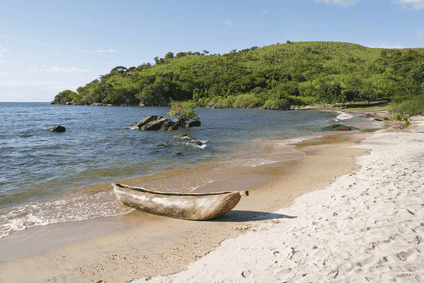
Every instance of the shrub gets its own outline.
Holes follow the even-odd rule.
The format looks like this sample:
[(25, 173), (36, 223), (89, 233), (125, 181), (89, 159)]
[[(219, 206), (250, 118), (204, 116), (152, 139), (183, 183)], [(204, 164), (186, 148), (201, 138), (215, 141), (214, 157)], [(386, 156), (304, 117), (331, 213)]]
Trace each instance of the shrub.
[(171, 116), (176, 116), (181, 122), (183, 124), (187, 121), (191, 119), (198, 120), (197, 114), (193, 111), (195, 107), (195, 103), (191, 101), (190, 102), (174, 103), (173, 102), (171, 110), (167, 113), (167, 114)]
[(388, 110), (392, 120), (394, 121), (398, 121), (402, 123), (403, 122), (400, 127), (403, 128), (405, 128), (411, 125), (410, 121), (409, 120), (409, 115), (403, 112), (397, 112), (392, 109), (394, 108), (392, 108), (388, 109)]

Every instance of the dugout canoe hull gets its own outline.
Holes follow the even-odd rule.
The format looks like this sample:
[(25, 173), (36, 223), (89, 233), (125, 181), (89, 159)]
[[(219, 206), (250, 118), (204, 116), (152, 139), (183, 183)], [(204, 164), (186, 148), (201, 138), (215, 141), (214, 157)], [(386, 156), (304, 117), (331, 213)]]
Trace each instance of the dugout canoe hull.
[(248, 196), (248, 191), (219, 192), (217, 193), (182, 193), (160, 192), (149, 190), (142, 188), (119, 184), (112, 183), (113, 188), (117, 199), (125, 205), (152, 214), (187, 220), (207, 220), (224, 214), (228, 212), (236, 206), (240, 200), (242, 196)]

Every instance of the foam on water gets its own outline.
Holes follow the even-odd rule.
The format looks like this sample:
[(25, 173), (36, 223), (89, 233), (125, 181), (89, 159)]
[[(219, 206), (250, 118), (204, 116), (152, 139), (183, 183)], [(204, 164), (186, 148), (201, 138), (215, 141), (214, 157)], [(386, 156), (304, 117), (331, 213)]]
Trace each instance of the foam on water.
[(77, 193), (58, 200), (42, 202), (35, 202), (17, 206), (2, 212), (0, 216), (0, 238), (4, 237), (15, 231), (22, 230), (37, 226), (42, 226), (50, 224), (86, 220), (101, 217), (115, 216), (125, 214), (133, 210), (133, 209), (121, 205), (116, 199), (111, 190), (93, 194), (85, 194)]
[(309, 136), (304, 136), (292, 138), (287, 139), (279, 141), (278, 144), (281, 146), (291, 146), (293, 147), (294, 145), (303, 141), (319, 138), (324, 137), (321, 135), (313, 135)]
[(340, 114), (333, 120), (336, 121), (341, 121), (345, 120), (352, 119), (354, 116), (348, 113), (341, 111), (335, 111)]

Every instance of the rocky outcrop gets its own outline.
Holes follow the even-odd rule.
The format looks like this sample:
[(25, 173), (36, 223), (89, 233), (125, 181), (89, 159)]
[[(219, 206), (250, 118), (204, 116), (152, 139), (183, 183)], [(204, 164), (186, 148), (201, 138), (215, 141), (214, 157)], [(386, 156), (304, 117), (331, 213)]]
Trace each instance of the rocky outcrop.
[(390, 115), (388, 113), (384, 112), (379, 112), (381, 113), (366, 113), (365, 116), (367, 118), (375, 118), (373, 119), (377, 121), (381, 121), (386, 120), (384, 121), (390, 120)]
[(136, 123), (132, 124), (131, 124), (129, 128), (134, 129), (139, 129), (148, 123), (152, 121), (153, 121), (157, 120), (159, 116), (155, 115), (151, 115), (143, 119)]
[(137, 129), (149, 131), (166, 130), (176, 130), (180, 127), (184, 127), (185, 125), (182, 120), (176, 119), (173, 121), (167, 118), (161, 116), (155, 115), (151, 115), (134, 124), (130, 125), (129, 129)]
[(66, 128), (62, 126), (58, 125), (56, 126), (55, 126), (49, 129), (51, 132), (65, 132), (66, 130)]
[(179, 128), (175, 126), (173, 121), (169, 119), (164, 117), (160, 117), (159, 119), (152, 121), (139, 128), (141, 130), (151, 131), (164, 130), (175, 130)]
[(327, 126), (322, 128), (323, 131), (349, 131), (358, 130), (358, 128), (348, 126), (341, 124), (332, 124), (334, 125)]

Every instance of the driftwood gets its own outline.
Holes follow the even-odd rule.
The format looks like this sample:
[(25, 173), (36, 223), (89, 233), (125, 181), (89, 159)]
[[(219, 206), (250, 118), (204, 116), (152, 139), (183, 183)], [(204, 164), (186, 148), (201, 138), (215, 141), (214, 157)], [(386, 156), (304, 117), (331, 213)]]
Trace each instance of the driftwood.
[(203, 220), (210, 219), (228, 212), (236, 206), (240, 200), (242, 196), (248, 196), (248, 191), (219, 192), (215, 193), (172, 193), (152, 191), (141, 188), (112, 183), (115, 194), (118, 200), (123, 204), (148, 213), (176, 218), (190, 220)]

